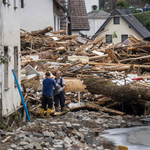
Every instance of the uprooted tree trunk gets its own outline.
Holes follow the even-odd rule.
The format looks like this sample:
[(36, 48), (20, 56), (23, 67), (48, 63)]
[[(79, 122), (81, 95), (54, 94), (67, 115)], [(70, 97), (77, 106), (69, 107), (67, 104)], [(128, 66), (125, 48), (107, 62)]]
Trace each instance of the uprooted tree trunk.
[(114, 101), (118, 101), (128, 103), (139, 100), (140, 99), (149, 101), (150, 99), (150, 90), (144, 88), (140, 88), (133, 85), (125, 85), (119, 86), (106, 79), (93, 78), (91, 79), (84, 79), (84, 83), (87, 87), (87, 89), (90, 93), (95, 94), (102, 94), (108, 97), (111, 97)]

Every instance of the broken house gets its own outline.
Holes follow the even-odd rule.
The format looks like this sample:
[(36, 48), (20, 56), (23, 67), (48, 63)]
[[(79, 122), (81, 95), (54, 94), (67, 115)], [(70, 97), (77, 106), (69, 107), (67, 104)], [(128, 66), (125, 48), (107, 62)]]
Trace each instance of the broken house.
[[(139, 38), (145, 38), (150, 36), (150, 33), (137, 19), (131, 14), (129, 9), (123, 9), (121, 10), (117, 9), (113, 11), (113, 12), (110, 16), (98, 30), (93, 37), (93, 38), (97, 37), (98, 38), (104, 36), (106, 41), (106, 43), (112, 43), (116, 44), (120, 42), (124, 42), (127, 38), (128, 40), (128, 36), (133, 35), (134, 35)], [(116, 33), (117, 37), (118, 38), (113, 38), (114, 31)]]
[(48, 26), (52, 26), (53, 27), (53, 31), (57, 31), (61, 29), (65, 30), (66, 28), (66, 21), (60, 19), (64, 17), (66, 11), (66, 7), (61, 3), (57, 0), (31, 0), (27, 0), (25, 1), (21, 1), (20, 17), (21, 21), (21, 28), (30, 32), (33, 31), (37, 30), (42, 29)]
[(0, 116), (8, 114), (15, 109), (17, 109), (20, 105), (21, 101), (17, 86), (16, 86), (14, 78), (12, 71), (12, 69), (14, 69), (18, 80), (20, 84), (20, 17), (19, 4), (19, 0), (8, 0), (10, 1), (2, 0), (4, 1), (0, 1), (0, 43), (1, 59), (3, 54), (5, 62), (0, 64), (0, 73), (1, 71), (0, 78)]

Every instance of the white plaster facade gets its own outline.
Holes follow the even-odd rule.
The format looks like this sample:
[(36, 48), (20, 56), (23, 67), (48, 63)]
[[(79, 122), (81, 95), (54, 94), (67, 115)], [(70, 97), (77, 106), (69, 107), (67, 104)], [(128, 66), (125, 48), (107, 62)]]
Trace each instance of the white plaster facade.
[(58, 31), (60, 28), (60, 18), (57, 10), (57, 6), (55, 5), (53, 0), (24, 0), (24, 8), (22, 8), (21, 7), (20, 12), (21, 28), (30, 32), (33, 31), (46, 28), (46, 27), (51, 26), (54, 28), (54, 31)]
[(72, 31), (72, 35), (79, 35), (79, 32), (81, 31)]
[(92, 7), (94, 5), (98, 6), (97, 7), (97, 10), (99, 10), (99, 0), (85, 0), (86, 7), (87, 13), (88, 13), (93, 10)]
[(83, 34), (88, 36), (89, 37), (93, 36), (102, 25), (106, 20), (107, 19), (88, 19), (89, 23), (90, 29), (89, 31), (82, 31)]
[(112, 43), (116, 44), (122, 42), (121, 36), (124, 35), (129, 35), (127, 36), (134, 35), (138, 38), (140, 39), (141, 38), (131, 27), (130, 29), (128, 25), (121, 17), (120, 20), (120, 24), (114, 24), (113, 19), (113, 17), (106, 25), (104, 30), (108, 30), (104, 32), (103, 31), (100, 33), (99, 34), (97, 37), (98, 38), (103, 36), (106, 37), (106, 35), (113, 35), (114, 32), (116, 32), (117, 36), (117, 38), (113, 38), (112, 41)]
[[(19, 83), (20, 83), (20, 37), (20, 17), (19, 0), (8, 0), (9, 4), (4, 4), (3, 1), (0, 1), (0, 46), (1, 44), (0, 51), (4, 53), (4, 47), (7, 47), (8, 49), (8, 57), (9, 55), (11, 59), (10, 60), (8, 63), (8, 67), (4, 66), (7, 64), (0, 64), (0, 87), (2, 102), (2, 115), (5, 115), (10, 112), (15, 108), (19, 107), (21, 103), (21, 99), (19, 94), (18, 89), (15, 85), (14, 77), (12, 71), (12, 69), (16, 69), (19, 71), (15, 73), (17, 74)], [(17, 60), (14, 56), (15, 51), (14, 50), (15, 46), (18, 50), (17, 54), (16, 52)], [(8, 81), (7, 88), (5, 86), (5, 81)], [(5, 73), (7, 67), (7, 79)], [(17, 67), (15, 67), (15, 63), (16, 62), (17, 63)]]

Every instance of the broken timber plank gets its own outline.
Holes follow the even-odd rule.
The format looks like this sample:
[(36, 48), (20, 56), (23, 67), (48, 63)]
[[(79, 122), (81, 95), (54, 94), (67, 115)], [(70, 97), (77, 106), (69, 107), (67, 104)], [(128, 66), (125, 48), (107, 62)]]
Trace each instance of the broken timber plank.
[(103, 112), (111, 113), (119, 115), (123, 115), (124, 113), (125, 112), (117, 111), (115, 110), (102, 107), (93, 103), (87, 102), (85, 105), (89, 107), (96, 108), (94, 109), (105, 111)]
[(90, 45), (96, 44), (97, 43), (103, 40), (104, 38), (105, 37), (101, 37), (87, 44), (82, 46), (81, 48), (77, 49), (76, 48), (76, 52), (78, 52), (82, 50)]
[(106, 52), (112, 60), (116, 63), (118, 63), (119, 62), (116, 56), (114, 51), (110, 48), (105, 50), (107, 51)]

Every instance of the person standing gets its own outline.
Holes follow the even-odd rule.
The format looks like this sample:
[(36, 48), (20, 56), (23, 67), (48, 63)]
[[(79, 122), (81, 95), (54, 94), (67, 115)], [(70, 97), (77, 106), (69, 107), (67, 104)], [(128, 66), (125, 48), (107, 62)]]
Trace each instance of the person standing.
[[(54, 96), (54, 99), (55, 111), (58, 112), (59, 102), (61, 107), (61, 112), (65, 111), (64, 110), (65, 104), (65, 100), (64, 91), (63, 91), (60, 92), (60, 93)], [(54, 78), (55, 82), (61, 86), (63, 90), (65, 89), (66, 84), (64, 78), (62, 78), (61, 71), (57, 71), (56, 74), (56, 78)]]
[(44, 110), (45, 110), (47, 105), (48, 105), (47, 110), (47, 112), (46, 117), (50, 117), (50, 113), (53, 106), (53, 87), (57, 88), (56, 87), (56, 84), (54, 80), (50, 78), (50, 74), (51, 73), (47, 72), (46, 71), (45, 78), (43, 81), (43, 85), (42, 100), (42, 106), (40, 110), (40, 116), (43, 118), (45, 118), (44, 114)]

